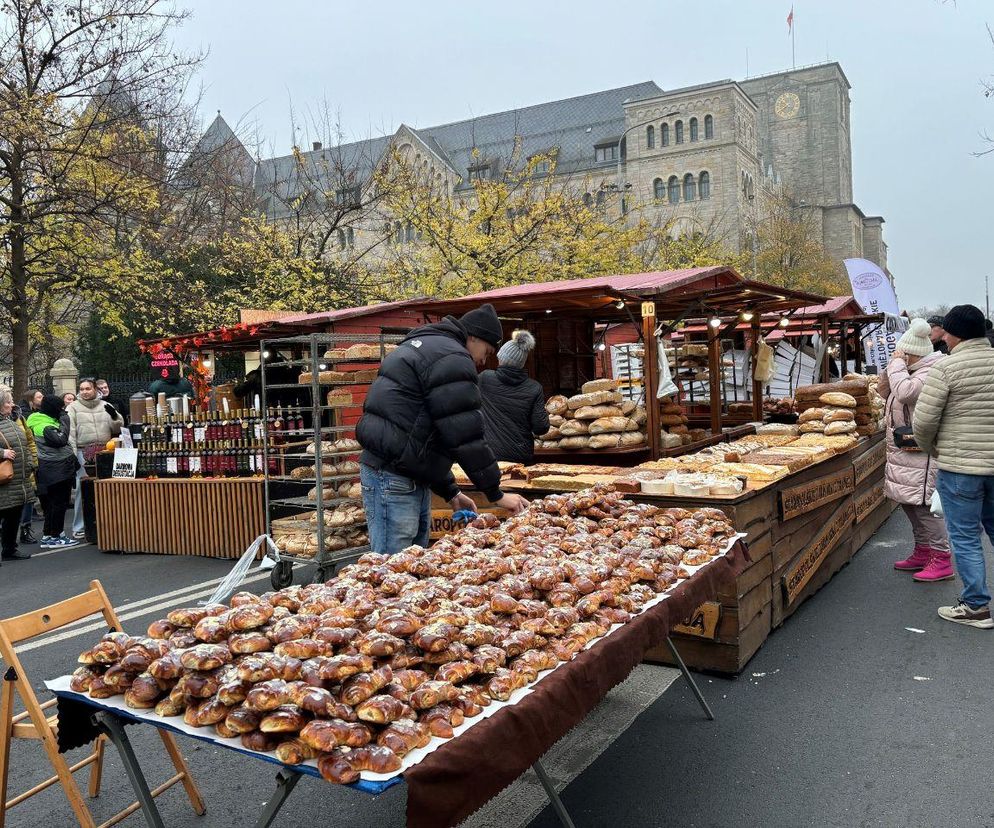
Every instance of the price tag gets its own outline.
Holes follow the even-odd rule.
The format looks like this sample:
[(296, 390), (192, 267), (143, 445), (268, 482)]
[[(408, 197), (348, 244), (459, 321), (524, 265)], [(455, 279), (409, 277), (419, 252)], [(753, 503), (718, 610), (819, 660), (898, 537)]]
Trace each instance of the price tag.
[(173, 457), (167, 457), (166, 465), (167, 473), (172, 474), (176, 474), (178, 471), (178, 467), (177, 458)]
[(127, 479), (134, 479), (136, 474), (138, 455), (138, 449), (132, 448), (115, 448), (112, 473), (112, 478)]
[(655, 316), (655, 302), (643, 302), (641, 305), (641, 312), (642, 318), (645, 318)]

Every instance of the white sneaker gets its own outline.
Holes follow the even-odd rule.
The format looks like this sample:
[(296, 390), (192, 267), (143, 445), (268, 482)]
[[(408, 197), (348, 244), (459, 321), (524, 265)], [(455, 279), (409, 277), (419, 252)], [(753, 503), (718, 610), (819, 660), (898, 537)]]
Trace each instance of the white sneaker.
[(994, 620), (991, 616), (989, 605), (974, 610), (962, 602), (955, 606), (944, 606), (938, 608), (938, 615), (945, 620), (982, 629), (994, 629)]
[(72, 537), (78, 540), (84, 540), (86, 535), (85, 530), (81, 530), (73, 533)]
[(53, 549), (68, 548), (78, 546), (79, 542), (71, 538), (63, 536), (46, 536), (41, 539), (40, 548), (45, 549)]

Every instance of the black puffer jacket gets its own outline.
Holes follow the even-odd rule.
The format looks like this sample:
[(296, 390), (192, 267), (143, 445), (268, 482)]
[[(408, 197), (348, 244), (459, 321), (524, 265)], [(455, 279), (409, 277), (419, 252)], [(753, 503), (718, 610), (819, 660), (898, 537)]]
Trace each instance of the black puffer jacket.
[(447, 317), (441, 322), (416, 329), (409, 334), (397, 349), (385, 358), (365, 400), (363, 415), (356, 428), (356, 438), (364, 448), (360, 461), (374, 468), (383, 468), (431, 487), (432, 491), (449, 501), (458, 492), (451, 470), (454, 461), (459, 464), (477, 487), (492, 501), (501, 499), (500, 473), (492, 452), (485, 440), (478, 375), (472, 358), (466, 348), (467, 332), (456, 318)]
[(502, 366), (497, 369), (483, 372), (480, 376), (480, 387), (483, 400), (483, 410), (486, 439), (498, 460), (530, 464), (534, 458), (534, 437), (546, 433), (550, 427), (549, 417), (544, 406), (544, 395), (542, 387), (537, 381), (530, 379), (524, 369)]

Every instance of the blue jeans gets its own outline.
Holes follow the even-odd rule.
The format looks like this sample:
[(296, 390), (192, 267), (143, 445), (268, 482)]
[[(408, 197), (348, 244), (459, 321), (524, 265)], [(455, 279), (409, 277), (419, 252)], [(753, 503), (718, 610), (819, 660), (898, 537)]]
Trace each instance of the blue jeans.
[(429, 488), (410, 479), (386, 470), (377, 470), (363, 464), (360, 469), (360, 480), (371, 548), (374, 553), (394, 554), (411, 545), (427, 546), (429, 539), (431, 494)]
[(982, 541), (983, 531), (994, 543), (994, 476), (970, 475), (939, 470), (937, 483), (951, 546), (955, 556), (956, 567), (964, 589), (959, 599), (973, 609), (981, 608), (989, 604), (991, 597), (987, 587), (985, 561)]
[(83, 451), (77, 448), (77, 458), (79, 465), (76, 475), (75, 498), (73, 512), (72, 533), (83, 532), (85, 527), (83, 512), (83, 501), (81, 489), (81, 480), (85, 475)]

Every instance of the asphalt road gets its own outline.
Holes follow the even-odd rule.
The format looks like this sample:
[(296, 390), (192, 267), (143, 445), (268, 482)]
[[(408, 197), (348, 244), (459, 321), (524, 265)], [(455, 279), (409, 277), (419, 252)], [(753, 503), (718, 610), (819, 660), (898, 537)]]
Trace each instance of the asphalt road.
[[(553, 777), (567, 783), (562, 796), (578, 828), (589, 826), (711, 826), (994, 825), (986, 746), (994, 721), (989, 700), (990, 632), (957, 627), (936, 617), (935, 606), (955, 600), (956, 582), (925, 586), (891, 570), (892, 560), (906, 551), (911, 532), (899, 511), (843, 571), (776, 632), (737, 680), (697, 677), (718, 718), (705, 722), (684, 683), (666, 668), (642, 667), (545, 759)], [(87, 546), (4, 564), (0, 570), (0, 613), (7, 617), (83, 591), (92, 577), (101, 579), (129, 630), (140, 630), (172, 608), (204, 599), (232, 562), (195, 558), (105, 555)], [(166, 825), (211, 828), (248, 825), (273, 788), (273, 767), (181, 737), (180, 745), (207, 800), (208, 815), (197, 819), (178, 790), (158, 799)], [(403, 785), (375, 799), (305, 778), (275, 825), (402, 826), (405, 801)], [(559, 824), (549, 807), (532, 819), (542, 800), (528, 775), (469, 826), (552, 828)], [(26, 668), (37, 681), (69, 671), (79, 651), (103, 631), (83, 623), (21, 652)], [(10, 828), (74, 824), (63, 794), (56, 786), (8, 813)], [(123, 806), (130, 791), (116, 756), (109, 751), (103, 795), (90, 804), (99, 821)], [(15, 742), (10, 790), (14, 794), (40, 779), (46, 770), (38, 744)], [(151, 783), (168, 775), (162, 752), (150, 728), (132, 728), (131, 737)], [(249, 588), (268, 589), (268, 576), (252, 573)]]

